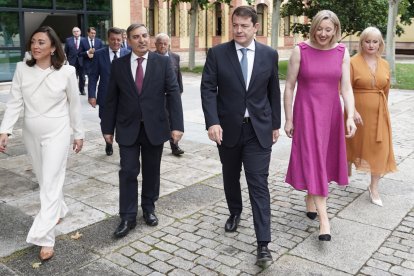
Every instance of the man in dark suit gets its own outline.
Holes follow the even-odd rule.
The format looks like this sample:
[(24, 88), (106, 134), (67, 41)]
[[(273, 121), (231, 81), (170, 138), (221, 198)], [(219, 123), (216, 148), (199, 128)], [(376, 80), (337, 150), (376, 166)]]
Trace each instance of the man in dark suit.
[[(180, 68), (180, 56), (170, 51), (169, 52), (170, 43), (170, 39), (168, 35), (164, 33), (159, 33), (155, 38), (155, 42), (156, 50), (155, 52), (161, 55), (169, 57), (177, 79), (179, 86), (181, 95), (183, 91), (182, 75)], [(173, 155), (178, 156), (184, 154), (184, 151), (179, 147), (178, 142), (176, 145), (170, 137), (170, 144)]]
[(87, 35), (89, 35), (82, 40), (81, 39), (79, 56), (83, 59), (83, 65), (84, 73), (89, 76), (90, 70), (90, 66), (92, 62), (94, 55), (95, 51), (100, 49), (104, 46), (102, 40), (98, 38), (96, 38), (96, 29), (93, 27), (88, 27), (87, 31)]
[(79, 90), (81, 95), (85, 95), (84, 89), (85, 85), (85, 79), (83, 67), (83, 59), (79, 55), (81, 50), (80, 45), (82, 43), (83, 37), (81, 37), (81, 30), (77, 27), (73, 27), (72, 32), (73, 36), (66, 39), (64, 48), (66, 56), (68, 63), (76, 68), (76, 74), (78, 78), (79, 86)]
[[(131, 24), (127, 30), (128, 41), (132, 49), (131, 53), (112, 62), (111, 72), (101, 126), (106, 142), (113, 143), (114, 130), (116, 133), (116, 139), (120, 149), (120, 164), (121, 168), (119, 172), (120, 204), (120, 212), (121, 222), (114, 233), (117, 238), (127, 235), (129, 231), (136, 226), (138, 195), (138, 187), (137, 178), (140, 171), (140, 152), (142, 157), (142, 185), (141, 204), (144, 220), (147, 225), (154, 226), (158, 224), (158, 219), (155, 214), (155, 201), (159, 198), (160, 178), (160, 168), (163, 145), (171, 136), (176, 143), (181, 139), (184, 130), (182, 106), (178, 83), (168, 58), (149, 51), (150, 39), (147, 29), (144, 24)], [(166, 101), (168, 102), (171, 125), (171, 131), (166, 110)]]
[(128, 45), (127, 33), (125, 29), (122, 29), (122, 37), (121, 48), (123, 48), (127, 49), (131, 51), (131, 48), (129, 44)]
[(201, 88), (202, 104), (209, 138), (217, 143), (220, 159), (222, 164), (224, 188), (230, 215), (225, 224), (225, 232), (231, 232), (236, 231), (240, 220), (242, 209), (242, 199), (240, 183), (240, 172), (243, 165), (247, 182), (257, 242), (257, 265), (266, 265), (273, 259), (267, 245), (271, 241), (270, 226), (270, 196), (268, 186), (268, 176), (272, 145), (277, 141), (279, 135), (281, 106), (280, 105), (280, 91), (278, 75), (278, 55), (275, 50), (254, 40), (258, 27), (256, 10), (249, 6), (240, 6), (234, 10), (232, 17), (233, 40), (216, 46), (210, 49), (208, 53), (202, 77)]
[[(101, 118), (104, 110), (106, 97), (110, 75), (112, 61), (129, 53), (130, 51), (121, 47), (122, 35), (122, 30), (115, 27), (113, 27), (108, 30), (108, 46), (95, 51), (90, 70), (88, 84), (88, 102), (94, 108), (99, 104), (99, 118)], [(113, 148), (111, 143), (106, 143), (105, 152), (109, 156), (113, 154)], [(97, 91), (97, 85), (99, 79), (99, 85)]]

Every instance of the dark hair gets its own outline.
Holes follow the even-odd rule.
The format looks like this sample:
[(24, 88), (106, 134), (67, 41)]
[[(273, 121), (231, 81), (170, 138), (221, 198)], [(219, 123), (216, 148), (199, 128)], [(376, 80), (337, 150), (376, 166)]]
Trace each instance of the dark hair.
[(118, 35), (123, 33), (123, 30), (119, 28), (115, 27), (110, 27), (112, 28), (109, 28), (107, 32), (107, 36), (109, 37), (111, 33), (115, 34), (119, 34)]
[(128, 39), (130, 37), (130, 33), (134, 30), (141, 27), (145, 27), (145, 28), (147, 27), (143, 24), (139, 23), (134, 23), (132, 24), (128, 27), (126, 33), (127, 31), (127, 35)]
[(258, 18), (256, 10), (251, 6), (239, 6), (233, 11), (232, 18), (232, 20), (234, 16), (244, 17), (248, 17), (252, 19), (251, 20), (254, 26), (258, 21)]
[(96, 31), (95, 27), (88, 27), (87, 30), (88, 33), (92, 30)]
[[(51, 57), (51, 63), (53, 68), (57, 70), (59, 70), (63, 65), (65, 61), (65, 54), (63, 50), (62, 45), (59, 38), (56, 33), (51, 27), (47, 26), (41, 26), (32, 33), (26, 47), (27, 51), (31, 51), (31, 41), (33, 37), (36, 33), (46, 33), (51, 42), (51, 47), (55, 47), (55, 51)], [(37, 60), (32, 57), (33, 58), (28, 60), (27, 59), (26, 64), (31, 67), (35, 65)]]

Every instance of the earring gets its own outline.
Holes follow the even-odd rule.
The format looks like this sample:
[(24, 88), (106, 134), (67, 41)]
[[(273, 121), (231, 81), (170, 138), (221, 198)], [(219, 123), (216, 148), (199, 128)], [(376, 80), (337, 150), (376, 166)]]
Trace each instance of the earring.
[(51, 56), (55, 55), (54, 54), (54, 52), (51, 52)]

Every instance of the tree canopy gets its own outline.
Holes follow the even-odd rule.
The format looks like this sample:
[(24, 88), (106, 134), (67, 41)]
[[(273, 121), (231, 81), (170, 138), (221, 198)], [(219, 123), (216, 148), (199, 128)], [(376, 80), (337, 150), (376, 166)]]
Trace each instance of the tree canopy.
[[(311, 19), (315, 16), (318, 11), (326, 9), (335, 12), (340, 20), (343, 33), (342, 39), (353, 34), (358, 34), (368, 26), (376, 26), (384, 34), (386, 34), (387, 26), (388, 9), (389, 5), (388, 0), (349, 0), (345, 1), (341, 0), (311, 0), (307, 1), (299, 0), (290, 0), (282, 6), (281, 12), (282, 16), (305, 16)], [(414, 0), (402, 0), (399, 11), (401, 24), (411, 24), (411, 20), (414, 16)], [(310, 21), (303, 23), (294, 23), (291, 30), (295, 33), (300, 33), (304, 35), (308, 34), (310, 26)], [(396, 27), (396, 34), (401, 36), (403, 29), (399, 23)]]

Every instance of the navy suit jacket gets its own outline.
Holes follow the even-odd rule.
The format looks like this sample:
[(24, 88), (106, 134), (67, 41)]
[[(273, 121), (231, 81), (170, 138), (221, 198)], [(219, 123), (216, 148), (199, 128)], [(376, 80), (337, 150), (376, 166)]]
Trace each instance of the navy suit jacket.
[(203, 72), (201, 86), (201, 92), (202, 104), (207, 129), (213, 125), (221, 125), (223, 132), (223, 138), (222, 145), (230, 147), (236, 145), (241, 135), (243, 119), (246, 108), (248, 109), (250, 118), (255, 132), (261, 146), (265, 148), (269, 147), (273, 144), (272, 137), (272, 130), (279, 129), (281, 124), (281, 114), (280, 91), (278, 75), (278, 55), (276, 50), (255, 41), (255, 58), (248, 89), (246, 88), (239, 60), (237, 54), (234, 39), (232, 41), (215, 46), (208, 51), (207, 57)]
[(143, 83), (142, 91), (139, 96), (131, 70), (131, 53), (112, 62), (110, 79), (106, 99), (105, 107), (101, 123), (102, 134), (115, 134), (116, 141), (121, 145), (128, 146), (133, 145), (137, 140), (143, 121), (148, 139), (152, 145), (159, 145), (169, 140), (171, 134), (167, 111), (165, 107), (168, 101), (171, 127), (171, 130), (175, 130), (184, 131), (182, 104), (178, 84), (170, 62), (169, 58), (149, 51)]
[[(85, 37), (83, 40), (82, 38), (79, 49), (79, 54), (78, 54), (83, 60), (83, 65), (87, 73), (89, 74), (89, 68), (92, 62), (93, 58), (89, 58), (88, 54), (87, 56), (87, 51), (91, 48), (90, 45), (89, 37)], [(97, 38), (95, 38), (94, 41), (94, 46), (95, 50), (98, 50), (105, 46), (104, 45), (101, 39)]]
[(181, 94), (183, 91), (183, 87), (182, 76), (180, 68), (180, 57), (179, 55), (172, 52), (168, 52), (170, 59), (172, 63), (173, 69), (176, 74), (177, 79), (180, 89)]
[[(88, 83), (88, 98), (97, 98), (97, 104), (103, 107), (105, 104), (105, 100), (107, 92), (108, 86), (111, 70), (111, 64), (109, 51), (109, 47), (105, 47), (96, 51), (93, 58), (91, 63)], [(120, 52), (121, 57), (131, 52), (121, 47)], [(99, 83), (98, 90), (97, 87), (98, 79)]]
[(79, 55), (81, 48), (80, 46), (82, 42), (85, 38), (81, 37), (79, 37), (80, 39), (79, 43), (79, 47), (80, 48), (76, 49), (75, 40), (73, 36), (70, 37), (65, 40), (65, 45), (64, 49), (66, 56), (67, 60), (69, 64), (74, 66), (78, 60), (80, 66), (83, 66), (83, 60)]

